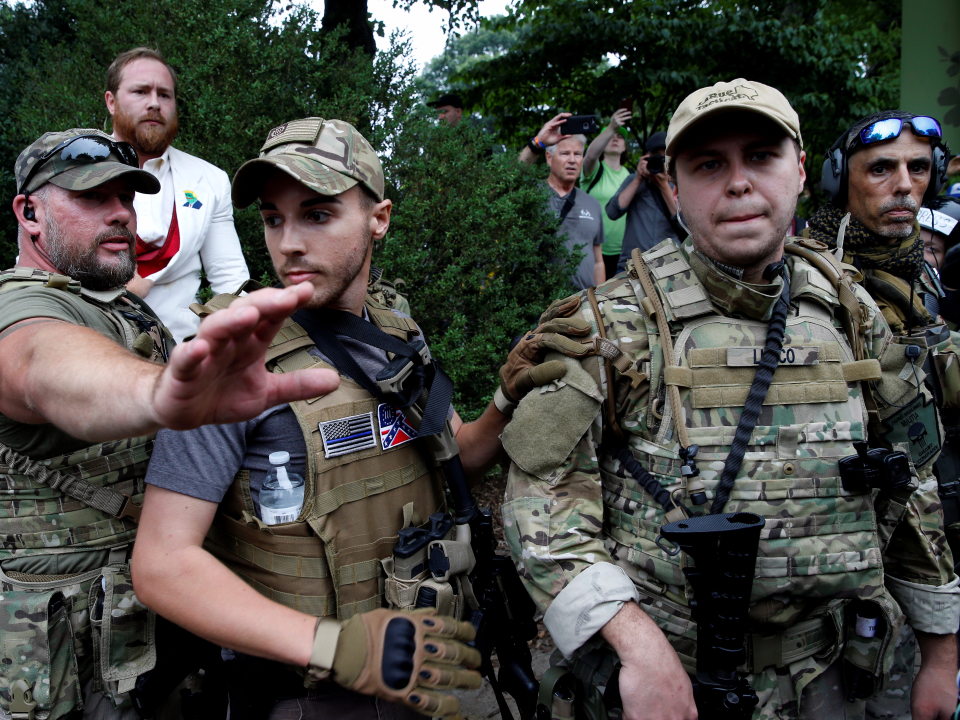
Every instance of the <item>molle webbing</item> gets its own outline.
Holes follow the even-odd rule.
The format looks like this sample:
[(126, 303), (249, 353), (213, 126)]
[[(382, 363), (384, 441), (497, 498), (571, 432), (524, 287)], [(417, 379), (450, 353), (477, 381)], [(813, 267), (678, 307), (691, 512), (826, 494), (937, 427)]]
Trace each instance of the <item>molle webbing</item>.
[[(127, 517), (138, 522), (142, 507), (133, 503), (131, 497), (109, 487), (90, 482), (80, 475), (62, 470), (51, 469), (23, 455), (0, 443), (0, 461), (8, 467), (87, 505), (117, 518)], [(83, 474), (98, 475), (148, 461), (152, 444), (151, 440), (148, 444), (139, 445), (111, 456), (99, 457), (87, 462)]]
[[(651, 287), (655, 281), (664, 300), (665, 317), (666, 321), (676, 321), (699, 316), (715, 311), (706, 292), (680, 248), (672, 241), (666, 241), (642, 254), (637, 248), (630, 254), (638, 274), (642, 265), (646, 271), (647, 263), (659, 262), (647, 272)], [(645, 293), (653, 299), (658, 294), (650, 292), (644, 284)], [(642, 284), (644, 279), (640, 277)]]
[(344, 504), (361, 500), (408, 485), (428, 473), (428, 467), (422, 459), (418, 459), (412, 464), (393, 469), (375, 476), (363, 478), (334, 488), (318, 496), (314, 506), (316, 515), (325, 515), (333, 512)]

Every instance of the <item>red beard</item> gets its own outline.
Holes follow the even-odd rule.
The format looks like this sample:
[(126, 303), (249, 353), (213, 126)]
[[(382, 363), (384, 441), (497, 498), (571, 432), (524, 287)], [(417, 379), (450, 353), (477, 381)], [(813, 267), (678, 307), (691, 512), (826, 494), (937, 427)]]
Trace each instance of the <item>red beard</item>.
[[(175, 138), (178, 131), (178, 116), (176, 112), (167, 123), (158, 112), (147, 113), (137, 119), (125, 112), (122, 106), (118, 102), (113, 119), (114, 132), (116, 136), (124, 139), (132, 145), (139, 154), (156, 155), (162, 154)], [(156, 125), (147, 125), (142, 122), (147, 120), (152, 120), (162, 124)]]

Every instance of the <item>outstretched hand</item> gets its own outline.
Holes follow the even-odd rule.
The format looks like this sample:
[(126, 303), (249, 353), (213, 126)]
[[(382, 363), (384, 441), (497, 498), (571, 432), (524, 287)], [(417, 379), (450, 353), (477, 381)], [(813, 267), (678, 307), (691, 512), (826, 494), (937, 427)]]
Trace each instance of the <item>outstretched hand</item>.
[(537, 137), (544, 146), (551, 146), (571, 137), (572, 135), (560, 133), (560, 128), (565, 122), (568, 117), (571, 117), (572, 113), (560, 113), (550, 120), (546, 122), (538, 133)]
[(622, 108), (614, 112), (609, 123), (610, 128), (615, 131), (625, 126), (632, 118), (632, 111), (624, 108)]
[(283, 289), (268, 288), (256, 291), (204, 319), (195, 338), (177, 347), (154, 389), (152, 407), (159, 425), (182, 431), (207, 424), (222, 424), (247, 420), (276, 405), (326, 394), (336, 389), (340, 383), (337, 373), (331, 370), (312, 369), (275, 374), (265, 368), (266, 350), (286, 318), (309, 302), (314, 290), (312, 283), (303, 283)]

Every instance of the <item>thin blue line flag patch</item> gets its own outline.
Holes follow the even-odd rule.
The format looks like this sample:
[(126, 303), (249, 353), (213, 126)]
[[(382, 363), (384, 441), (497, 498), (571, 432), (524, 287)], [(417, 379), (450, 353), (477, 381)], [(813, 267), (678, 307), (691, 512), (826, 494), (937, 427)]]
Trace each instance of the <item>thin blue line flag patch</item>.
[(324, 448), (325, 458), (332, 458), (359, 451), (378, 447), (377, 443), (372, 412), (319, 423), (319, 428)]

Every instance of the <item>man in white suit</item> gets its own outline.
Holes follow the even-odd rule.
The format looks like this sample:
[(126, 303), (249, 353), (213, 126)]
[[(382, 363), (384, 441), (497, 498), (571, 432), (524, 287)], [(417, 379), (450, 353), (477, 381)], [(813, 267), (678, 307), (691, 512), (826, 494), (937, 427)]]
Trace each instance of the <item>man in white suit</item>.
[(139, 272), (127, 286), (130, 291), (145, 299), (179, 342), (196, 332), (200, 319), (188, 308), (196, 299), (202, 268), (215, 293), (234, 292), (249, 276), (233, 221), (229, 179), (224, 171), (205, 161), (170, 146), (178, 131), (177, 74), (159, 52), (150, 48), (138, 47), (120, 54), (111, 64), (107, 73), (106, 106), (113, 118), (114, 137), (135, 147), (142, 168), (158, 178), (162, 190), (155, 195), (136, 194), (134, 204), (138, 220), (137, 255)]

